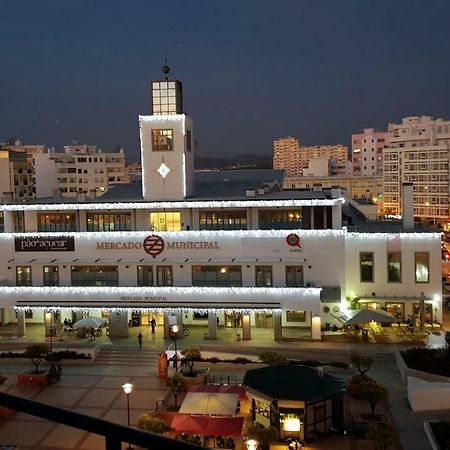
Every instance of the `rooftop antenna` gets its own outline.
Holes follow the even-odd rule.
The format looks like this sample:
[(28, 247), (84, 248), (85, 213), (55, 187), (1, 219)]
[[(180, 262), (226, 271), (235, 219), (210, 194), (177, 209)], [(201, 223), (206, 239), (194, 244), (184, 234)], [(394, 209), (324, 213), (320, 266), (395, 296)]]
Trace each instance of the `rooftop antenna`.
[(162, 71), (164, 74), (164, 79), (167, 80), (168, 80), (168, 76), (171, 70), (167, 63), (167, 54), (165, 51), (164, 65), (162, 67)]

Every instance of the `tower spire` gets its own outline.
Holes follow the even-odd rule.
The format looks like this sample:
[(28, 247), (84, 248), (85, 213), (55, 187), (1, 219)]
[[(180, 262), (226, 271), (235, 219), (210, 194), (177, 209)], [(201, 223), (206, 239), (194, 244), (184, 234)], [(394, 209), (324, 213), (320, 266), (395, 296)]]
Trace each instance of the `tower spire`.
[(164, 64), (162, 67), (162, 71), (164, 75), (164, 79), (167, 80), (168, 80), (168, 76), (171, 70), (170, 66), (168, 66), (167, 59), (167, 55), (165, 52)]

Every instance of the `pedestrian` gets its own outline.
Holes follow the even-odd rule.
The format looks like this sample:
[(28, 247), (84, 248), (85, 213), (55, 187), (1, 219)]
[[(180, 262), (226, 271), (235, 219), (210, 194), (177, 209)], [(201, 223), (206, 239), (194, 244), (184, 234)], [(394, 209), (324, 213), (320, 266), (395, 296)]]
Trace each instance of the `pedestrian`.
[(139, 332), (138, 337), (137, 335), (139, 346), (141, 349), (142, 347), (143, 336), (141, 332)]
[(154, 335), (156, 326), (156, 321), (154, 317), (153, 316), (150, 322), (151, 327), (152, 331), (151, 331)]
[(95, 330), (93, 326), (92, 328), (91, 326), (90, 331), (91, 340), (95, 340), (96, 336), (95, 338)]
[(219, 317), (217, 316), (216, 318), (217, 326), (219, 326)]

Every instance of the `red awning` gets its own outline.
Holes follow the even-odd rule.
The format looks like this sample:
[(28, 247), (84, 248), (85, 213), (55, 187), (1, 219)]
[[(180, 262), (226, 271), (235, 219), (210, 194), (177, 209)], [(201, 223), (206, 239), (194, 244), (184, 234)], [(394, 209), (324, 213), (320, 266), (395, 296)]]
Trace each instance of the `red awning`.
[(223, 418), (221, 417), (212, 417), (208, 420), (205, 431), (205, 435), (212, 436), (241, 436), (244, 418), (242, 417)]
[(196, 416), (181, 414), (177, 414), (173, 419), (171, 424), (172, 430), (178, 433), (198, 434), (210, 436), (241, 436), (244, 418), (242, 417), (224, 417)]
[(171, 422), (171, 426), (174, 431), (180, 433), (184, 433), (203, 434), (207, 424), (208, 417), (204, 416), (194, 416), (182, 414), (176, 414)]

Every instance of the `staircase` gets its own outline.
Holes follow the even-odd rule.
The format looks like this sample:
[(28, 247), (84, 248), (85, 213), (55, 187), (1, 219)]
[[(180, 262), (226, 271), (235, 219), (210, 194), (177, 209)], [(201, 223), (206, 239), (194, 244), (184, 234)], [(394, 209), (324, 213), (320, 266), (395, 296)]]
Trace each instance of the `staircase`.
[(95, 363), (103, 365), (138, 366), (144, 366), (148, 367), (157, 364), (158, 355), (163, 350), (141, 348), (119, 347), (102, 347), (97, 354), (95, 359)]

